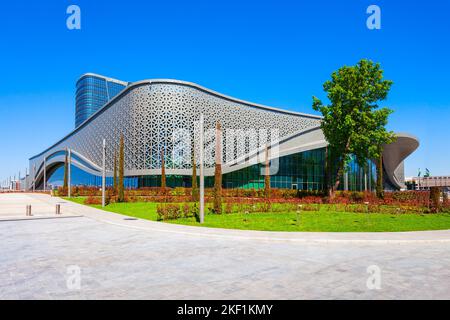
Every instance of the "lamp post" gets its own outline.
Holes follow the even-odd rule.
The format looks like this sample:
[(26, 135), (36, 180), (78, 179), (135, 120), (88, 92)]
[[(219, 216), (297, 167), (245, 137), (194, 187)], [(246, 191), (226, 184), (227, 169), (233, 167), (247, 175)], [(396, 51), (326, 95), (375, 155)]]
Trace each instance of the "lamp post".
[(203, 138), (204, 132), (204, 118), (203, 114), (200, 115), (199, 132), (199, 149), (200, 147), (199, 154), (199, 160), (200, 182), (200, 200), (199, 198), (200, 204), (199, 209), (200, 223), (202, 224), (204, 221), (204, 145), (203, 147), (204, 140), (203, 142), (204, 136)]
[(71, 195), (71, 149), (68, 149), (68, 181), (68, 196), (70, 199)]
[(106, 141), (107, 140), (103, 139), (102, 152), (103, 157), (102, 166), (102, 207), (106, 206), (105, 205), (105, 193), (106, 175), (106, 168), (105, 170), (106, 162)]
[(44, 174), (43, 172), (44, 178), (44, 193), (46, 190), (46, 157), (44, 157), (44, 168), (43, 166)]

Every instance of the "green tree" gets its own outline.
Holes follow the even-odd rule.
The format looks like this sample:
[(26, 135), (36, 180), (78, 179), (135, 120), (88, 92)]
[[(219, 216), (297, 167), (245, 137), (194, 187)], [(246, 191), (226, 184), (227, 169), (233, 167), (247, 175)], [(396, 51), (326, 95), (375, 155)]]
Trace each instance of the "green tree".
[(268, 198), (269, 200), (271, 191), (270, 182), (270, 168), (269, 155), (268, 146), (266, 146), (265, 151), (265, 168), (264, 187), (264, 195), (267, 200)]
[(164, 193), (165, 193), (166, 185), (166, 180), (165, 167), (164, 150), (161, 150), (161, 188), (163, 192)]
[(119, 155), (119, 165), (118, 190), (118, 197), (117, 201), (119, 202), (123, 202), (125, 201), (124, 188), (124, 138), (122, 133), (120, 138)]
[(339, 186), (341, 178), (350, 159), (351, 154), (355, 156), (358, 163), (361, 167), (365, 167), (368, 159), (379, 159), (383, 145), (390, 143), (395, 139), (394, 133), (386, 131), (386, 125), (392, 110), (378, 107), (379, 101), (385, 100), (392, 85), (392, 81), (383, 79), (383, 71), (378, 63), (374, 63), (369, 60), (361, 60), (354, 66), (345, 66), (332, 73), (331, 78), (322, 85), (331, 104), (325, 105), (317, 97), (313, 97), (313, 109), (322, 113), (323, 117), (321, 128), (329, 144), (328, 157), (327, 162), (332, 168), (328, 182), (329, 195), (333, 198)]
[(65, 154), (64, 170), (63, 187), (63, 193), (66, 194), (68, 189), (68, 153), (67, 148)]
[(221, 127), (220, 123), (216, 123), (215, 152), (215, 173), (213, 193), (213, 209), (214, 213), (218, 214), (222, 214), (222, 170), (221, 163), (222, 161), (221, 156), (222, 138), (221, 131)]
[(118, 185), (117, 168), (117, 153), (115, 150), (114, 155), (114, 160), (113, 177), (113, 191), (116, 196), (118, 193)]
[(192, 200), (196, 202), (199, 201), (199, 190), (197, 184), (197, 179), (196, 166), (197, 166), (195, 158), (195, 152), (193, 152), (192, 159)]
[(382, 150), (380, 150), (378, 156), (378, 158), (376, 160), (376, 171), (377, 175), (376, 186), (376, 194), (379, 199), (384, 198), (383, 181), (383, 163)]

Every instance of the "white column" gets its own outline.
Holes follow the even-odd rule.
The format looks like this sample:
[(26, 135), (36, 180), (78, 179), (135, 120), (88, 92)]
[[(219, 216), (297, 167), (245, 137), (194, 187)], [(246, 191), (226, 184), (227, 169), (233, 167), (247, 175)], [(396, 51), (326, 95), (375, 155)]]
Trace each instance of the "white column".
[(106, 168), (105, 170), (106, 162), (106, 141), (107, 140), (103, 139), (102, 154), (103, 152), (102, 170), (102, 207), (106, 206), (105, 205), (105, 193), (106, 175)]
[(349, 187), (348, 186), (348, 171), (346, 170), (344, 174), (344, 191), (348, 191)]
[(199, 160), (200, 182), (200, 203), (199, 207), (200, 223), (204, 223), (204, 144), (204, 118), (203, 114), (200, 115), (199, 132)]
[(367, 172), (364, 171), (364, 191), (367, 191), (368, 189), (367, 176)]

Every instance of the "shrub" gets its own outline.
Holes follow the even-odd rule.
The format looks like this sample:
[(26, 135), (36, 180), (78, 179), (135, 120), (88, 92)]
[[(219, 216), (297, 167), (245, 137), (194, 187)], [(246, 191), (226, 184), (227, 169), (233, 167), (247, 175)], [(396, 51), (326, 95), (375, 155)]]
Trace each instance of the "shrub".
[(272, 206), (270, 201), (266, 201), (260, 204), (260, 210), (261, 212), (265, 212), (266, 213), (271, 211)]
[(430, 209), (432, 213), (437, 213), (441, 210), (441, 206), (440, 199), (441, 189), (438, 187), (431, 187), (430, 190)]
[[(170, 194), (173, 196), (182, 196), (186, 195), (186, 191), (185, 188), (179, 187), (177, 187), (171, 191)], [(189, 196), (189, 193), (188, 194)]]
[(72, 186), (71, 195), (74, 197), (78, 197), (79, 195), (79, 188), (78, 186), (74, 186), (73, 188)]
[(200, 221), (199, 209), (198, 206), (196, 202), (194, 202), (193, 206), (191, 208), (191, 215), (195, 218), (197, 222), (201, 222)]
[(297, 190), (289, 189), (284, 189), (281, 193), (282, 198), (287, 199), (291, 199), (297, 197)]
[(101, 205), (102, 203), (102, 198), (100, 197), (89, 196), (85, 199), (84, 204), (89, 205)]
[(178, 219), (180, 216), (180, 206), (175, 204), (161, 204), (157, 205), (157, 221), (166, 220)]
[(162, 204), (158, 204), (156, 209), (157, 215), (157, 221), (159, 221), (164, 220), (167, 215), (167, 213), (166, 206)]
[(231, 214), (233, 211), (233, 204), (231, 202), (227, 202), (225, 205), (225, 210), (223, 211), (227, 214)]
[(214, 207), (213, 207), (209, 205), (208, 205), (204, 208), (206, 209), (205, 211), (209, 214), (215, 214), (215, 210)]
[(364, 194), (362, 192), (358, 192), (354, 191), (350, 193), (350, 200), (354, 202), (361, 202), (364, 198)]
[(189, 203), (184, 203), (182, 206), (183, 217), (187, 218), (192, 216), (191, 213), (191, 209)]
[(167, 204), (167, 218), (168, 220), (173, 219), (178, 219), (180, 216), (180, 206), (176, 204)]

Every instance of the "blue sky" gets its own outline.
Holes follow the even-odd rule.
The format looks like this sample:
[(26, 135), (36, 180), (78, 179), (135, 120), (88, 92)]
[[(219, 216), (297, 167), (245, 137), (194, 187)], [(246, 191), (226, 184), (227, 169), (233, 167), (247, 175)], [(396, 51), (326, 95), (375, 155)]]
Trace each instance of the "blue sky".
[[(94, 72), (128, 81), (156, 78), (172, 78), (194, 82), (220, 92), (245, 100), (312, 114), (311, 95), (323, 97), (322, 84), (339, 66), (354, 64), (361, 58), (368, 58), (381, 63), (387, 78), (395, 81), (388, 99), (382, 104), (395, 110), (388, 128), (398, 132), (408, 132), (420, 138), (421, 146), (406, 162), (406, 176), (415, 175), (419, 168), (429, 168), (432, 175), (450, 175), (450, 23), (448, 19), (450, 0), (412, 1), (349, 0), (337, 1), (260, 1), (152, 1), (26, 1), (2, 3), (0, 14), (1, 54), (0, 111), (0, 181), (10, 175), (25, 171), (29, 158), (55, 142), (73, 129), (75, 83), (80, 74)], [(382, 30), (369, 30), (366, 26), (366, 7), (376, 3), (381, 9)], [(71, 3), (81, 7), (81, 30), (68, 30), (66, 26), (66, 9)]]

